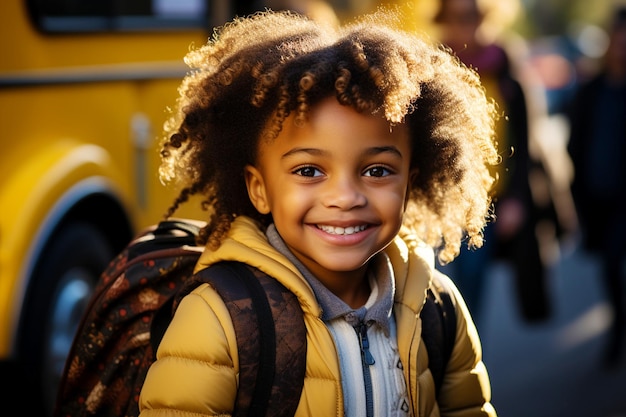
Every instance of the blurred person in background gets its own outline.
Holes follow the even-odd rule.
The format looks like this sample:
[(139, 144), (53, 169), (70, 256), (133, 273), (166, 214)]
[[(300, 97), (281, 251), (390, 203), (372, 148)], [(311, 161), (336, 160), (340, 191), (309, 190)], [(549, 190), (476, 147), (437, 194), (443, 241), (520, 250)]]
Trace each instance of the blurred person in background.
[[(511, 56), (485, 28), (487, 18), (494, 19), (494, 14), (490, 12), (499, 3), (476, 0), (439, 0), (433, 20), (441, 41), (456, 53), (460, 60), (478, 72), (489, 96), (497, 102), (502, 115), (497, 125), (499, 146), (503, 162), (498, 168), (499, 182), (496, 186), (494, 204), (496, 220), (486, 229), (484, 250), (474, 252), (463, 248), (460, 255), (451, 265), (443, 267), (453, 269), (455, 280), (465, 297), (473, 314), (479, 316), (483, 299), (485, 279), (489, 268), (494, 260), (505, 260), (511, 266), (515, 277), (514, 282), (522, 316), (527, 322), (538, 322), (547, 319), (551, 312), (546, 262), (541, 253), (541, 246), (536, 230), (541, 221), (558, 222), (550, 191), (538, 193), (551, 188), (545, 166), (539, 158), (533, 158), (529, 149), (531, 118), (543, 108), (540, 102), (533, 106), (529, 106), (529, 96), (517, 77)], [(541, 174), (532, 176), (534, 189), (531, 191), (531, 176), (534, 172)]]
[(609, 30), (609, 44), (600, 71), (593, 77), (579, 86), (568, 113), (571, 127), (568, 148), (575, 170), (572, 192), (580, 221), (583, 247), (601, 258), (601, 271), (613, 315), (605, 359), (610, 364), (615, 364), (623, 353), (624, 336), (626, 324), (626, 313), (624, 305), (624, 262), (626, 247), (626, 160), (626, 3), (616, 8)]

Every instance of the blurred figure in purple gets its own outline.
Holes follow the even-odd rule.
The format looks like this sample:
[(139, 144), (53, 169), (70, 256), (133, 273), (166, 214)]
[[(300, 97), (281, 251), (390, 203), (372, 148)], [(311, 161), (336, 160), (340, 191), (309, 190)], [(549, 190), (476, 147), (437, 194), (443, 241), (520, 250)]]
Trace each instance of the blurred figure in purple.
[[(541, 253), (541, 245), (536, 231), (539, 223), (547, 218), (555, 222), (554, 205), (549, 196), (545, 205), (540, 205), (531, 188), (531, 173), (542, 172), (537, 178), (544, 183), (550, 180), (540, 159), (533, 158), (529, 149), (530, 135), (530, 120), (537, 107), (529, 105), (530, 96), (517, 78), (513, 63), (508, 51), (495, 40), (485, 36), (484, 24), (491, 7), (497, 7), (498, 3), (475, 0), (439, 0), (434, 20), (439, 33), (440, 41), (454, 51), (461, 61), (478, 72), (489, 96), (496, 101), (503, 116), (497, 126), (499, 146), (502, 158), (498, 173), (500, 182), (496, 185), (494, 202), (496, 221), (488, 226), (485, 232), (485, 246), (479, 251), (470, 251), (463, 247), (459, 257), (448, 267), (454, 270), (455, 281), (463, 293), (474, 316), (480, 315), (483, 298), (485, 279), (489, 268), (495, 260), (505, 261), (512, 269), (516, 294), (522, 317), (528, 322), (538, 322), (547, 319), (552, 314), (547, 279), (547, 267)], [(549, 188), (550, 184), (542, 184), (541, 189)]]
[(607, 295), (613, 310), (613, 318), (606, 355), (607, 364), (615, 364), (623, 352), (626, 327), (626, 313), (624, 299), (624, 281), (626, 277), (624, 262), (626, 251), (626, 41), (626, 4), (615, 10), (609, 29), (609, 43), (600, 72), (579, 86), (568, 113), (571, 129), (568, 150), (571, 156), (575, 172), (572, 191), (580, 223), (584, 248), (600, 257), (602, 276), (606, 286)]

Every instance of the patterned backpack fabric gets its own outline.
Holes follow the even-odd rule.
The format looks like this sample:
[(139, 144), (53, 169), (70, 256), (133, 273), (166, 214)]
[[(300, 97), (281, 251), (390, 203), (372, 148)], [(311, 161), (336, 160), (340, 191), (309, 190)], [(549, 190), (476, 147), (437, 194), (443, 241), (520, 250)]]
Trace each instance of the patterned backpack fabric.
[(304, 378), (306, 354), (306, 332), (301, 310), (295, 296), (275, 280), (257, 270), (236, 262), (219, 263), (193, 276), (193, 270), (202, 249), (194, 244), (200, 225), (189, 221), (177, 220), (163, 222), (141, 234), (122, 251), (102, 274), (69, 353), (59, 391), (54, 416), (59, 417), (97, 416), (102, 417), (137, 416), (139, 395), (149, 367), (155, 358), (156, 348), (170, 320), (177, 301), (201, 282), (210, 282), (223, 298), (233, 319), (238, 345), (247, 347), (240, 350), (240, 389), (237, 395), (235, 415), (248, 415), (248, 409), (253, 414), (278, 416), (293, 415), (298, 404)]

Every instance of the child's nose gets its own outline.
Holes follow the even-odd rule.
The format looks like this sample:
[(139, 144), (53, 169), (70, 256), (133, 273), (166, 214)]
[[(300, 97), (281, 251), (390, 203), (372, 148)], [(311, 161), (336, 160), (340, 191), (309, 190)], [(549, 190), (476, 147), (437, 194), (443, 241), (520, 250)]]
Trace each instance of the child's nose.
[(356, 180), (347, 176), (343, 176), (339, 177), (333, 178), (327, 182), (327, 186), (323, 192), (323, 204), (327, 207), (332, 207), (344, 210), (348, 210), (353, 208), (365, 206), (367, 203), (367, 198)]

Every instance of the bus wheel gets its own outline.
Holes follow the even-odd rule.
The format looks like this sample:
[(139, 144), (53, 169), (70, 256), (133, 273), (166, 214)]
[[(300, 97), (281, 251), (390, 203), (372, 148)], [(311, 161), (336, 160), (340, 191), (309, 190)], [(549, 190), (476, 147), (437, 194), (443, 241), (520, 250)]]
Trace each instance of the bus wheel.
[(36, 384), (37, 392), (41, 392), (41, 410), (46, 415), (52, 415), (60, 380), (71, 345), (98, 278), (113, 256), (111, 248), (102, 232), (89, 224), (76, 222), (68, 225), (58, 232), (42, 253), (41, 259), (32, 279), (23, 322), (20, 354), (32, 381)]

